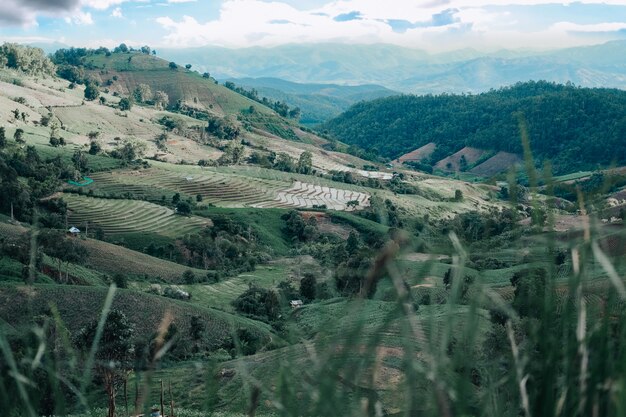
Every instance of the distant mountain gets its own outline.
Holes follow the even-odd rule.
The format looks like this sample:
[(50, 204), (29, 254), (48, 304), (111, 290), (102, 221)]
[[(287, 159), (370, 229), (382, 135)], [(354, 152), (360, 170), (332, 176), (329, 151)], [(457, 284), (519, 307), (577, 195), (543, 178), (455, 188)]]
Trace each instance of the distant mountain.
[(523, 153), (518, 114), (522, 114), (527, 123), (531, 149), (537, 161), (552, 160), (554, 172), (561, 173), (605, 167), (614, 164), (626, 165), (626, 91), (611, 89), (593, 89), (542, 82), (527, 82), (477, 95), (439, 95), (390, 97), (356, 104), (340, 116), (322, 125), (339, 140), (393, 159), (428, 144), (436, 145), (427, 162), (433, 164), (466, 147), (517, 154)]
[(503, 50), (488, 54), (468, 49), (433, 55), (424, 51), (383, 44), (370, 45), (318, 44), (285, 45), (272, 48), (259, 47), (240, 49), (209, 47), (185, 49), (159, 49), (159, 55), (182, 64), (189, 63), (219, 79), (240, 78), (277, 78), (300, 83), (377, 84), (396, 91), (417, 93), (466, 92), (481, 92), (527, 80), (544, 80), (562, 83), (570, 82), (587, 87), (603, 87), (626, 88), (626, 41), (614, 41), (599, 45), (542, 52), (526, 50)]
[(290, 107), (300, 107), (302, 116), (299, 121), (303, 124), (314, 125), (325, 121), (337, 116), (355, 103), (400, 94), (394, 91), (378, 85), (362, 85), (352, 86), (333, 84), (310, 84), (297, 83), (275, 78), (243, 78), (226, 80), (249, 90), (253, 89), (257, 90), (259, 96), (274, 100), (284, 101)]

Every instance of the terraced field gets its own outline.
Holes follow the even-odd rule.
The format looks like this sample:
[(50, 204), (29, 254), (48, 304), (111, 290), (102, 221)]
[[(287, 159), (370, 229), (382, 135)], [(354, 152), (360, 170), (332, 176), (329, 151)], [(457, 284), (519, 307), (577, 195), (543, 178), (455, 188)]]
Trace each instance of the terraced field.
[(64, 194), (63, 199), (67, 203), (69, 211), (68, 221), (73, 225), (80, 227), (87, 222), (100, 226), (107, 235), (119, 235), (128, 233), (147, 232), (170, 237), (177, 237), (189, 233), (194, 232), (211, 225), (210, 220), (194, 216), (188, 217), (176, 215), (172, 209), (143, 201), (103, 199), (87, 197), (71, 194)]
[[(322, 186), (296, 181), (292, 187), (286, 190), (278, 192), (278, 201), (291, 206), (307, 208), (324, 205), (329, 209), (338, 210), (352, 210), (356, 208), (349, 208), (347, 204), (351, 201), (356, 201), (359, 203), (357, 207), (364, 207), (369, 206), (369, 195), (360, 192), (345, 190)], [(256, 207), (266, 207), (262, 204), (257, 204)]]
[(123, 196), (128, 193), (155, 201), (164, 197), (169, 200), (170, 196), (177, 192), (192, 198), (201, 195), (204, 204), (210, 203), (222, 207), (292, 208), (310, 208), (323, 205), (335, 210), (349, 210), (347, 203), (354, 200), (359, 201), (357, 209), (369, 206), (369, 195), (360, 191), (335, 188), (303, 182), (298, 180), (292, 181), (285, 178), (254, 178), (250, 176), (219, 172), (215, 170), (189, 169), (188, 173), (171, 171), (166, 169), (150, 169), (138, 171), (120, 171), (96, 174), (92, 176), (94, 183), (90, 188), (111, 195)]

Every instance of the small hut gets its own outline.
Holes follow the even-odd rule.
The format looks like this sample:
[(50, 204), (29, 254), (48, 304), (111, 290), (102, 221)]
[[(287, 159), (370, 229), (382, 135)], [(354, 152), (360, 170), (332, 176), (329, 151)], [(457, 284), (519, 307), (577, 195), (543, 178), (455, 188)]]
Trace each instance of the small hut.
[(68, 230), (68, 234), (74, 237), (76, 237), (80, 234), (81, 230), (73, 226)]

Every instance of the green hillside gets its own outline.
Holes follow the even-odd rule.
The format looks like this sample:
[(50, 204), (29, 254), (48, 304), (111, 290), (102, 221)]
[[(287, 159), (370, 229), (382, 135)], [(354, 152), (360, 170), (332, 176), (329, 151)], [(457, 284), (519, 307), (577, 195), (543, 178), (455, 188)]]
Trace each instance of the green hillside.
[(389, 158), (394, 158), (432, 142), (438, 146), (430, 158), (433, 164), (467, 146), (481, 149), (522, 154), (523, 150), (520, 138), (519, 114), (527, 121), (531, 149), (537, 161), (551, 160), (556, 173), (564, 173), (626, 163), (626, 121), (624, 114), (626, 107), (626, 92), (620, 90), (579, 88), (571, 85), (560, 85), (543, 82), (527, 82), (477, 95), (406, 96), (387, 98), (357, 104), (340, 116), (326, 123), (325, 127), (340, 140), (377, 152)]
[(291, 107), (297, 107), (301, 109), (300, 123), (306, 125), (316, 125), (337, 116), (357, 102), (371, 100), (394, 95), (399, 93), (378, 85), (350, 85), (297, 83), (275, 78), (243, 78), (228, 80), (249, 90), (255, 89), (261, 97), (265, 96), (270, 99), (283, 101)]
[[(190, 343), (188, 337), (190, 322), (193, 316), (199, 316), (206, 327), (206, 339), (202, 340), (203, 348), (214, 350), (229, 345), (237, 328), (246, 328), (266, 343), (272, 340), (277, 341), (269, 326), (220, 311), (194, 306), (184, 302), (136, 291), (119, 289), (115, 294), (111, 308), (124, 312), (136, 329), (136, 340), (149, 339), (157, 330), (166, 313), (172, 315), (172, 319), (182, 336), (181, 344)], [(33, 319), (37, 317), (49, 316), (52, 308), (58, 310), (61, 320), (70, 331), (74, 333), (91, 321), (99, 317), (108, 292), (108, 288), (98, 287), (43, 285), (30, 286), (0, 285), (0, 317), (17, 328), (27, 328), (33, 324)]]
[(181, 65), (175, 69), (169, 68), (169, 62), (155, 56), (139, 53), (114, 53), (110, 56), (102, 55), (93, 55), (84, 59), (84, 64), (87, 69), (87, 73), (99, 81), (101, 85), (107, 85), (109, 80), (113, 81), (109, 87), (110, 91), (129, 96), (139, 84), (148, 84), (153, 91), (164, 91), (169, 97), (169, 104), (174, 105), (179, 100), (191, 104), (201, 105), (220, 115), (233, 115), (247, 109), (252, 105), (258, 107), (261, 112), (272, 115), (272, 111), (245, 97), (234, 93), (230, 90), (218, 84), (211, 78), (203, 78), (201, 74), (186, 69)]

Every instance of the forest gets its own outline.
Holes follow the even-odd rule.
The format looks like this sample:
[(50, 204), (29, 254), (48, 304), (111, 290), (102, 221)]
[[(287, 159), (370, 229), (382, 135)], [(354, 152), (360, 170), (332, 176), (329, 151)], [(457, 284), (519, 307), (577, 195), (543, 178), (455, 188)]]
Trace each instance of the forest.
[(339, 140), (377, 153), (384, 157), (395, 158), (431, 142), (438, 145), (429, 162), (435, 163), (466, 146), (493, 151), (504, 151), (519, 154), (523, 152), (518, 126), (521, 118), (525, 118), (529, 130), (531, 151), (539, 164), (550, 159), (557, 174), (586, 169), (595, 169), (626, 162), (626, 92), (620, 90), (580, 88), (571, 84), (562, 85), (541, 81), (532, 81), (475, 95), (404, 95), (358, 103), (340, 116), (326, 123), (323, 128)]

